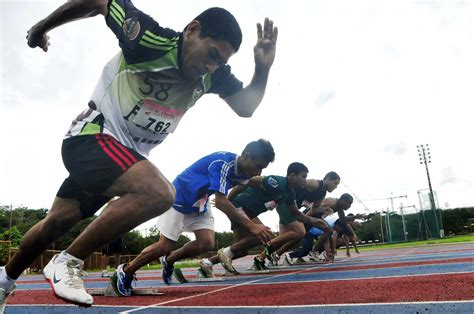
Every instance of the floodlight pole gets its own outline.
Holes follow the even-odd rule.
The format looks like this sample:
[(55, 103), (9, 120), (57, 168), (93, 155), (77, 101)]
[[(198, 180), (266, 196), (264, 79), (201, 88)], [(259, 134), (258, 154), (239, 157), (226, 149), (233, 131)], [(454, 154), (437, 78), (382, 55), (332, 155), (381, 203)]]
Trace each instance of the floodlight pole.
[(441, 238), (443, 230), (442, 232), (441, 230), (443, 228), (439, 226), (438, 221), (435, 202), (434, 201), (434, 197), (431, 182), (428, 166), (428, 163), (431, 163), (431, 158), (429, 144), (425, 144), (425, 145), (422, 144), (417, 146), (420, 164), (424, 164), (426, 171), (428, 182), (429, 189), (430, 193), (429, 192), (430, 201), (435, 220), (436, 230), (438, 230), (439, 235)]

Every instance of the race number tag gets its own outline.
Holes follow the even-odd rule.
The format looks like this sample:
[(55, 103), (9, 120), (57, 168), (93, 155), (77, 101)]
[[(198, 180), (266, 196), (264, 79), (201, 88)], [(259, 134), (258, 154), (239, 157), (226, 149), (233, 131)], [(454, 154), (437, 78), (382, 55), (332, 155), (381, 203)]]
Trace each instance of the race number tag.
[(163, 134), (173, 133), (180, 121), (185, 112), (185, 111), (169, 108), (151, 101), (145, 100), (143, 104), (135, 117), (134, 116), (133, 122), (150, 131)]
[(199, 208), (199, 212), (204, 212), (208, 210), (209, 208), (208, 195), (206, 194), (198, 200), (193, 204), (193, 207), (197, 207)]

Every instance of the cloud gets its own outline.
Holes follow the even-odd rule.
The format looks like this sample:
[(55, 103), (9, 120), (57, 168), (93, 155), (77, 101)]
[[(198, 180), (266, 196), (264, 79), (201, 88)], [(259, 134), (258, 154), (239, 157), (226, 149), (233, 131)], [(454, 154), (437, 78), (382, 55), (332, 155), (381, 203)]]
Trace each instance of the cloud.
[(457, 179), (452, 168), (450, 167), (446, 167), (448, 168), (443, 168), (441, 172), (442, 176), (441, 185), (452, 184), (454, 184), (459, 181), (458, 177)]
[(328, 92), (324, 92), (320, 93), (318, 97), (316, 98), (315, 103), (317, 107), (321, 107), (325, 105), (332, 99), (335, 97), (335, 93), (334, 91), (330, 91)]
[(384, 152), (392, 153), (392, 154), (400, 156), (405, 154), (407, 150), (407, 144), (403, 142), (399, 143), (398, 143), (385, 146), (383, 149)]

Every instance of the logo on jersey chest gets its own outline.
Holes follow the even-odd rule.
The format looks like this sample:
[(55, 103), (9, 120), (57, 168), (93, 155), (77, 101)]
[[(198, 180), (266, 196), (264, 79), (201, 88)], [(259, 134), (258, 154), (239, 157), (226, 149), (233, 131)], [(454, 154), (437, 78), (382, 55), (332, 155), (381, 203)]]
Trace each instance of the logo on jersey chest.
[(135, 16), (131, 18), (126, 20), (123, 25), (123, 30), (125, 34), (130, 40), (134, 40), (138, 35), (140, 31), (140, 24), (137, 17)]
[(271, 177), (268, 180), (268, 184), (274, 188), (277, 188), (279, 185), (277, 180)]

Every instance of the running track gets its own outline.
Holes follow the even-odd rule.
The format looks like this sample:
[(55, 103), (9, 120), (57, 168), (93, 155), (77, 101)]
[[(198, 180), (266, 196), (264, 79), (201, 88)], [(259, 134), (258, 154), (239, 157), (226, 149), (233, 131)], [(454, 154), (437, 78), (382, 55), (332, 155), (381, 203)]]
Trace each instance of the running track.
[[(364, 252), (349, 259), (339, 255), (334, 264), (325, 265), (313, 263), (275, 268), (265, 273), (226, 277), (219, 281), (168, 285), (162, 284), (160, 272), (154, 271), (138, 272), (137, 287), (158, 287), (164, 296), (137, 296), (129, 298), (94, 297), (95, 305), (91, 308), (81, 308), (67, 304), (55, 298), (42, 276), (28, 276), (19, 278), (17, 293), (8, 300), (7, 313), (193, 313), (330, 313), (434, 313), (474, 313), (474, 243), (432, 245), (414, 248), (390, 249)], [(93, 272), (86, 280), (86, 288), (104, 288), (108, 282)], [(236, 261), (237, 269), (245, 271), (251, 264), (251, 257)], [(195, 276), (195, 269), (186, 269), (183, 274), (190, 278)], [(215, 274), (223, 273), (222, 268), (216, 267)], [(339, 254), (344, 255), (344, 250), (340, 250)]]

